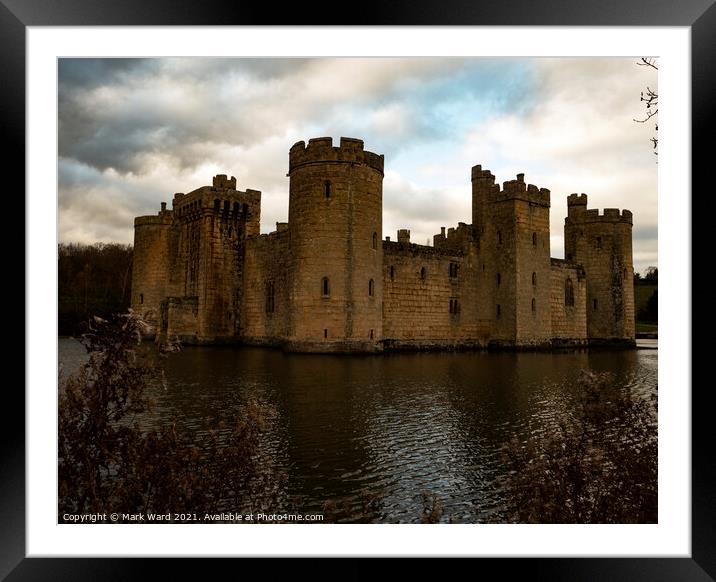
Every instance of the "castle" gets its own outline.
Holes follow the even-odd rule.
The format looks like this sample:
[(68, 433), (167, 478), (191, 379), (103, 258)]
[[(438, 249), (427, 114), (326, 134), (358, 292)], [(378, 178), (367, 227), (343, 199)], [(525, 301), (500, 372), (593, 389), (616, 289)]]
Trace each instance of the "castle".
[(289, 151), (289, 223), (279, 223), (271, 234), (260, 234), (261, 191), (237, 189), (236, 178), (217, 174), (212, 185), (174, 195), (171, 211), (162, 203), (158, 215), (136, 217), (131, 308), (145, 316), (158, 338), (177, 338), (186, 343), (230, 342), (280, 346), (289, 351), (324, 352), (372, 352), (396, 349), (541, 348), (605, 345), (634, 346), (635, 340), (631, 211), (587, 209), (587, 195), (568, 195), (565, 225), (565, 260), (550, 258), (550, 190), (525, 183), (523, 173), (499, 186), (491, 172), (478, 165), (472, 168), (472, 224), (461, 223), (434, 236), (432, 246), (410, 243), (410, 230), (398, 230), (396, 241), (382, 235), (382, 193), (384, 156), (366, 151), (361, 140), (341, 137), (338, 148), (327, 137), (298, 142)]

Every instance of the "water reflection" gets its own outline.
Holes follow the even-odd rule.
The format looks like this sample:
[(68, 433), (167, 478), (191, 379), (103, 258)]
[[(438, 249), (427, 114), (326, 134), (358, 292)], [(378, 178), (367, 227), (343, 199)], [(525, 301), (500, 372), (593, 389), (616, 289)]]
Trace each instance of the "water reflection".
[[(457, 522), (482, 522), (501, 509), (502, 493), (496, 483), (501, 471), (500, 448), (515, 435), (522, 440), (539, 437), (539, 433), (573, 409), (577, 377), (582, 369), (611, 373), (614, 386), (629, 386), (641, 397), (657, 391), (657, 350), (542, 353), (426, 353), (373, 356), (334, 356), (287, 354), (271, 349), (218, 347), (214, 348), (186, 348), (166, 360), (167, 391), (156, 386), (157, 409), (153, 420), (175, 420), (188, 431), (204, 430), (222, 420), (230, 422), (247, 396), (259, 398), (273, 413), (263, 447), (265, 456), (287, 472), (286, 495), (297, 498), (302, 512), (321, 511), (327, 499), (358, 506), (365, 492), (378, 497), (370, 515), (358, 518), (384, 522), (419, 522), (422, 491), (438, 494), (445, 507), (445, 518)], [(60, 360), (76, 358), (77, 350), (72, 340), (60, 339)]]

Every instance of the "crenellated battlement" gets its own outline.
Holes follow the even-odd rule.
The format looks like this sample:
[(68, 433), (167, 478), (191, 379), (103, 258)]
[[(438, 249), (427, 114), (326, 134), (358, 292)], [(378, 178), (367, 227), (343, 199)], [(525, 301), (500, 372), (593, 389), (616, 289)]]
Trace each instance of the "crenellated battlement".
[(481, 165), (477, 165), (472, 168), (471, 177), (474, 189), (487, 193), (487, 201), (494, 202), (511, 199), (521, 199), (537, 205), (550, 207), (550, 190), (545, 188), (539, 188), (532, 184), (525, 183), (523, 173), (517, 174), (516, 179), (503, 182), (502, 187), (495, 183), (495, 176), (488, 170), (483, 170)]
[(433, 235), (433, 246), (440, 248), (452, 248), (459, 249), (466, 243), (472, 241), (473, 237), (473, 227), (463, 222), (459, 222), (457, 228), (451, 227), (446, 231), (446, 227), (441, 227), (441, 233)]
[(236, 190), (237, 183), (235, 177), (228, 178), (226, 174), (220, 174), (213, 177), (213, 181), (212, 186), (215, 188), (227, 189)]
[(165, 213), (161, 213), (161, 212), (157, 215), (151, 215), (135, 217), (134, 222), (134, 227), (153, 225), (171, 225), (173, 218), (171, 211), (166, 211)]
[(588, 197), (585, 193), (579, 194), (574, 193), (569, 195), (567, 199), (568, 211), (568, 215), (565, 219), (565, 223), (592, 223), (596, 222), (605, 223), (624, 223), (633, 224), (633, 216), (630, 210), (621, 210), (617, 208), (605, 208), (602, 213), (597, 209), (588, 209), (587, 206)]
[(298, 167), (314, 163), (327, 163), (325, 162), (364, 164), (382, 173), (384, 168), (384, 156), (364, 150), (364, 142), (360, 139), (341, 137), (339, 146), (334, 148), (332, 137), (320, 137), (310, 139), (307, 146), (303, 140), (296, 143), (289, 150), (289, 174)]
[(573, 206), (582, 206), (586, 207), (588, 203), (588, 199), (587, 195), (583, 193), (581, 194), (573, 193), (568, 196), (567, 201), (568, 207)]

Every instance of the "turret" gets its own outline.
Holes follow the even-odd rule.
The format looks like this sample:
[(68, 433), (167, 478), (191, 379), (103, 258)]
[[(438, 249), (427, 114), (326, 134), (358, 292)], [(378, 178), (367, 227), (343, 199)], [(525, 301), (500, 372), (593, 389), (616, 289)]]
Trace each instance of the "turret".
[(296, 143), (289, 151), (289, 225), (292, 263), (290, 293), (293, 302), (292, 317), (289, 327), (289, 347), (321, 351), (353, 349), (366, 350), (379, 349), (382, 330), (382, 206), (383, 156), (365, 150), (362, 140), (343, 137), (335, 148), (331, 137), (322, 137)]
[(550, 340), (550, 284), (551, 276), (549, 219), (550, 191), (525, 182), (524, 174), (518, 173), (515, 179), (503, 182), (502, 187), (495, 183), (495, 175), (478, 165), (472, 168), (473, 214), (473, 236), (479, 240), (485, 295), (492, 300), (492, 336), (496, 343), (521, 346), (547, 344)]
[(601, 215), (598, 209), (587, 209), (587, 195), (571, 194), (568, 198), (568, 215), (565, 221), (565, 258), (569, 261), (581, 264), (586, 272), (587, 288), (587, 333), (591, 344), (616, 343), (633, 344), (635, 336), (632, 237), (633, 218), (631, 211), (607, 207)]

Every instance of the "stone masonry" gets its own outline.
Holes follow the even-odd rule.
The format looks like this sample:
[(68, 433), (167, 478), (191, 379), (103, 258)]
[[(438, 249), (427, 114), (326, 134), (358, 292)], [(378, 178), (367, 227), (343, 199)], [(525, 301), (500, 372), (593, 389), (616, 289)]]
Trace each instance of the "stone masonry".
[(432, 246), (411, 243), (409, 229), (399, 229), (395, 242), (382, 235), (382, 192), (384, 157), (365, 150), (361, 139), (341, 138), (337, 147), (329, 137), (297, 142), (289, 151), (289, 220), (270, 234), (260, 234), (261, 192), (251, 189), (237, 190), (236, 178), (218, 174), (211, 185), (174, 196), (170, 211), (163, 202), (158, 215), (135, 218), (135, 259), (132, 287), (132, 309), (142, 314), (157, 338), (172, 337), (186, 343), (239, 343), (278, 346), (294, 352), (378, 352), (384, 350), (494, 348), (537, 349), (599, 345), (633, 346), (635, 342), (632, 246), (632, 213), (625, 209), (587, 210), (587, 195), (570, 194), (565, 222), (565, 260), (550, 258), (550, 190), (525, 183), (523, 173), (499, 186), (490, 172), (477, 165), (472, 168), (472, 224), (461, 223), (434, 236)]

